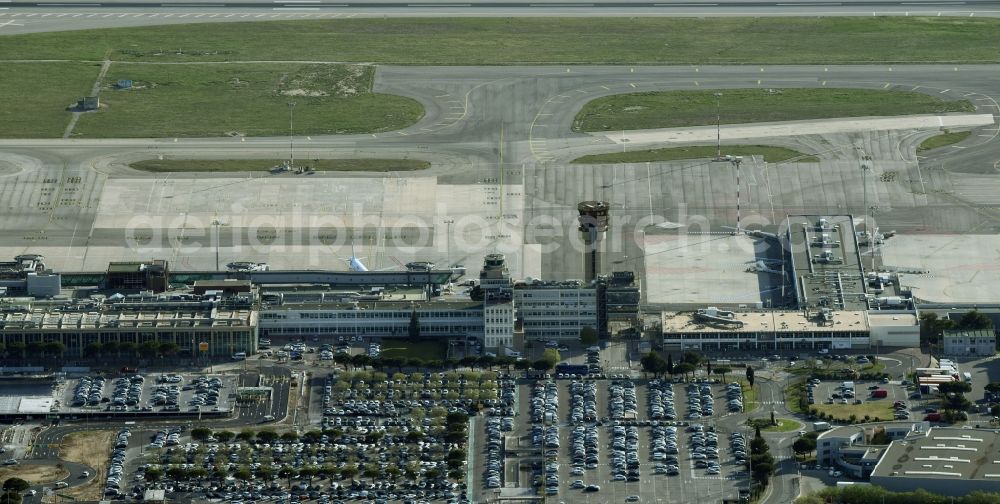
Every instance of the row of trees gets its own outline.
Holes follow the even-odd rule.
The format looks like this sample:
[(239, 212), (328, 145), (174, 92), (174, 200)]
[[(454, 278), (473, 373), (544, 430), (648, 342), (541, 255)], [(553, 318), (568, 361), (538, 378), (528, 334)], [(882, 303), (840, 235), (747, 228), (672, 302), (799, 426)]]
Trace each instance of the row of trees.
[[(386, 356), (373, 358), (366, 354), (351, 355), (343, 353), (334, 354), (333, 360), (336, 364), (342, 366), (346, 370), (365, 369), (370, 367), (375, 369), (401, 372), (403, 368), (422, 369), (455, 369), (460, 367), (488, 369), (500, 368), (525, 370), (531, 368), (532, 364), (525, 361), (505, 356), (468, 356), (459, 360), (453, 359), (435, 359), (427, 360), (419, 358), (409, 358)], [(557, 360), (547, 367), (553, 367)]]
[[(693, 375), (700, 365), (704, 365), (706, 374), (715, 374), (721, 376), (723, 381), (728, 381), (727, 377), (732, 372), (732, 368), (725, 366), (721, 366), (713, 368), (710, 361), (694, 351), (684, 351), (681, 362), (674, 364), (672, 354), (667, 354), (666, 360), (658, 352), (649, 352), (641, 358), (640, 363), (644, 372), (652, 374), (658, 377), (667, 374), (672, 376), (679, 375), (686, 377)], [(751, 388), (754, 382), (754, 369), (747, 365), (746, 375)]]
[(0, 355), (6, 354), (10, 357), (17, 357), (23, 359), (29, 356), (37, 356), (55, 358), (60, 357), (66, 352), (67, 348), (63, 343), (55, 341), (49, 342), (35, 342), (25, 343), (16, 341), (5, 344), (0, 343)]
[(112, 341), (103, 343), (93, 342), (84, 347), (84, 355), (88, 357), (112, 357), (116, 358), (133, 357), (170, 357), (175, 355), (180, 351), (180, 347), (176, 343), (170, 342), (147, 341), (137, 344), (133, 342), (116, 342)]
[(750, 444), (750, 452), (749, 467), (753, 484), (754, 491), (759, 493), (765, 489), (769, 483), (770, 477), (775, 473), (775, 461), (773, 456), (770, 452), (769, 446), (764, 438), (762, 437), (760, 428), (758, 425), (755, 429), (755, 435)]

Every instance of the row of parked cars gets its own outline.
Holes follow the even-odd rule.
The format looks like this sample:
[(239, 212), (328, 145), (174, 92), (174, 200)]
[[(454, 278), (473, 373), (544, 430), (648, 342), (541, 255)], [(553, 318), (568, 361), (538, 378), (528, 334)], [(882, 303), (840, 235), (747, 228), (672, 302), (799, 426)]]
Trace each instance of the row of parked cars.
[(598, 430), (596, 425), (577, 425), (571, 434), (571, 445), (570, 452), (572, 459), (574, 469), (574, 473), (583, 474), (583, 468), (590, 469), (597, 469), (599, 462), (599, 449)]
[(125, 454), (131, 434), (128, 428), (120, 430), (117, 435), (115, 446), (111, 454), (111, 461), (110, 466), (107, 472), (107, 476), (104, 495), (108, 497), (117, 497), (121, 495), (122, 491), (122, 482), (124, 475)]
[(686, 390), (688, 401), (688, 409), (687, 418), (690, 420), (696, 420), (706, 416), (712, 416), (714, 413), (714, 406), (711, 387), (711, 384), (698, 384), (692, 383), (687, 385)]
[(654, 463), (654, 473), (671, 475), (671, 476), (679, 474), (677, 428), (673, 426), (655, 425), (651, 427), (650, 433), (651, 439), (650, 444), (651, 458)]
[(136, 406), (140, 401), (144, 382), (144, 378), (140, 375), (134, 375), (127, 378), (119, 378), (114, 381), (114, 389), (111, 400), (111, 407), (117, 407)]
[(591, 381), (574, 381), (570, 383), (570, 424), (577, 425), (587, 422), (595, 422), (598, 418), (598, 413), (596, 397), (597, 395), (597, 387), (595, 382)]
[(537, 382), (532, 389), (531, 402), (531, 408), (532, 422), (536, 423), (540, 423), (544, 422), (548, 423), (557, 421), (558, 399), (558, 387), (554, 381)]
[(650, 418), (653, 420), (675, 420), (677, 416), (675, 404), (673, 388), (670, 382), (658, 380), (651, 380), (648, 386), (648, 399), (650, 410)]
[(635, 383), (630, 380), (615, 380), (609, 383), (609, 418), (619, 420), (627, 418), (634, 419), (637, 415), (637, 405)]
[(689, 440), (690, 448), (690, 456), (696, 468), (702, 468), (706, 469), (706, 474), (711, 475), (717, 475), (721, 473), (721, 466), (719, 462), (718, 435), (712, 427), (706, 428), (700, 424), (691, 424), (688, 429), (690, 436)]
[(74, 396), (73, 405), (77, 407), (88, 405), (95, 405), (100, 404), (103, 398), (103, 388), (106, 380), (102, 377), (82, 377), (77, 384), (74, 390)]
[(496, 417), (488, 417), (486, 420), (486, 462), (484, 472), (484, 479), (486, 488), (499, 488), (502, 483), (503, 464), (502, 443), (502, 423), (500, 418)]
[(740, 465), (746, 464), (749, 459), (746, 438), (741, 432), (732, 432), (730, 435), (730, 447), (734, 457), (734, 462)]
[(611, 438), (610, 443), (611, 449), (610, 456), (612, 481), (619, 481), (638, 482), (640, 477), (638, 450), (638, 428), (634, 426), (628, 426), (616, 425), (611, 428)]
[(743, 411), (743, 393), (741, 384), (737, 382), (731, 382), (726, 386), (727, 406), (729, 412), (736, 413)]

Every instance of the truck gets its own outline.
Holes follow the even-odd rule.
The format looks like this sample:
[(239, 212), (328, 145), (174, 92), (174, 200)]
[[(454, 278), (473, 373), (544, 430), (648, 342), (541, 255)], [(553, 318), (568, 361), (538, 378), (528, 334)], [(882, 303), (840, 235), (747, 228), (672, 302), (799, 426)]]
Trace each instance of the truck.
[(876, 389), (871, 392), (871, 397), (874, 398), (885, 398), (887, 397), (888, 391), (884, 389)]
[(831, 425), (829, 422), (821, 421), (819, 422), (814, 422), (813, 427), (816, 432), (821, 432), (829, 430), (833, 427)]

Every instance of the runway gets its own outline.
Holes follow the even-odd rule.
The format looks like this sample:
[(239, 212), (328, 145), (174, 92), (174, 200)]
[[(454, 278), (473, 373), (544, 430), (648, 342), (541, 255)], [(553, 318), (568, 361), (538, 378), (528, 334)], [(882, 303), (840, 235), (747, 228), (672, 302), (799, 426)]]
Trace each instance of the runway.
[(515, 1), (483, 0), (367, 1), (301, 0), (215, 2), (167, 1), (91, 1), (33, 2), (0, 0), (0, 35), (101, 28), (193, 23), (389, 17), (628, 17), (639, 16), (709, 17), (772, 16), (918, 16), (995, 17), (1000, 15), (1000, 0), (962, 0), (958, 1), (854, 0), (831, 1), (815, 0), (768, 1), (752, 0), (688, 1), (677, 2), (665, 1), (606, 0), (593, 2), (566, 0)]

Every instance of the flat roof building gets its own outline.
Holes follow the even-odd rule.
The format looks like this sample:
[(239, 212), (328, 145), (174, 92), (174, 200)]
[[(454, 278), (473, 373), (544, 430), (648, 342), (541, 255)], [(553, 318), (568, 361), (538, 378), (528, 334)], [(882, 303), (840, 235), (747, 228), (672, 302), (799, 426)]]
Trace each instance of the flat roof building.
[(799, 308), (846, 310), (867, 310), (865, 278), (853, 223), (853, 218), (849, 215), (823, 216), (812, 215), (790, 215), (787, 219), (787, 248), (793, 271), (793, 282)]
[(701, 350), (765, 350), (839, 348), (869, 348), (869, 324), (865, 311), (828, 312), (825, 316), (820, 312), (810, 313), (794, 311), (731, 312), (710, 308), (693, 312), (662, 312), (661, 319), (664, 346), (669, 349), (678, 350), (694, 349)]
[(943, 349), (943, 354), (950, 356), (986, 356), (993, 355), (997, 352), (996, 341), (996, 336), (993, 329), (985, 329), (981, 330), (947, 330), (942, 333)]
[(933, 493), (951, 496), (966, 495), (973, 491), (1000, 492), (1000, 435), (995, 430), (942, 427), (932, 427), (926, 431), (892, 442), (871, 474), (871, 482), (888, 490), (898, 492), (907, 492), (921, 488)]

